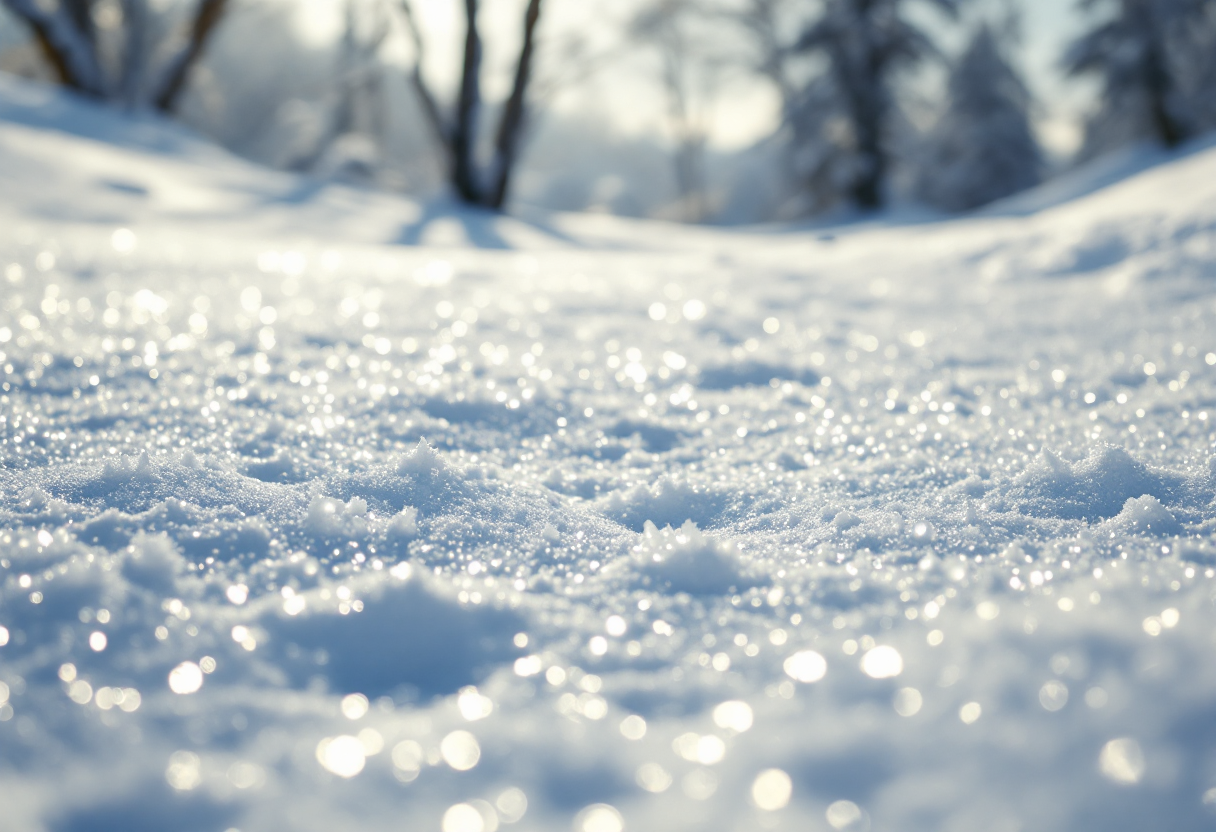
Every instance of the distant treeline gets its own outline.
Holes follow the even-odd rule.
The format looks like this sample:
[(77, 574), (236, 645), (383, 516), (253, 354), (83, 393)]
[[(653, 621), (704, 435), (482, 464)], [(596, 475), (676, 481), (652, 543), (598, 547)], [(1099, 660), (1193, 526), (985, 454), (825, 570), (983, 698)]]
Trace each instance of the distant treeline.
[[(512, 196), (551, 207), (604, 210), (696, 221), (787, 218), (837, 210), (875, 212), (898, 197), (952, 212), (971, 210), (1034, 186), (1060, 165), (1048, 163), (1034, 127), (1040, 109), (1017, 67), (1022, 28), (1017, 0), (920, 0), (937, 15), (932, 30), (910, 0), (638, 0), (608, 9), (584, 8), (579, 27), (545, 27), (570, 0), (497, 0), (518, 15), (509, 33), (486, 26), (488, 0), (450, 0), (463, 21), (459, 43), (437, 44), (414, 0), (295, 0), (332, 6), (333, 36), (306, 44), (289, 24), (300, 8), (289, 0), (0, 0), (5, 12), (0, 68), (54, 80), (80, 93), (133, 109), (153, 109), (179, 117), (240, 153), (280, 167), (422, 193), (443, 187), (464, 203), (501, 210)], [(1170, 148), (1216, 127), (1216, 0), (1075, 0), (1089, 26), (1059, 59), (1062, 72), (1095, 80), (1100, 91), (1075, 162), (1148, 140)], [(648, 84), (663, 107), (665, 143), (611, 139), (612, 113), (593, 125), (563, 124), (550, 105), (555, 96), (627, 76), (632, 84)], [(744, 78), (773, 90), (781, 112), (774, 133), (747, 151), (724, 156), (711, 150), (707, 115), (723, 87)], [(439, 88), (423, 68), (437, 55), (451, 58), (452, 89)], [(498, 47), (499, 61), (486, 64), (487, 40)]]

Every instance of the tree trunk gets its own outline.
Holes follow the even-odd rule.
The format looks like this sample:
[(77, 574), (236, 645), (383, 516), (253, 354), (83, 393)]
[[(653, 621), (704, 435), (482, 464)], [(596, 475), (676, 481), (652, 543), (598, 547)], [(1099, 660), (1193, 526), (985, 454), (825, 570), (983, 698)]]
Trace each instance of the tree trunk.
[(1157, 134), (1168, 149), (1176, 147), (1186, 139), (1186, 130), (1174, 116), (1170, 107), (1173, 89), (1169, 71), (1165, 64), (1164, 56), (1156, 43), (1151, 43), (1148, 48), (1144, 57), (1143, 65), (1144, 77), (1148, 93), (1151, 115)]
[(855, 128), (857, 132), (858, 152), (863, 166), (852, 186), (852, 197), (858, 208), (864, 211), (880, 210), (884, 204), (884, 186), (887, 164), (883, 142), (884, 115), (880, 101), (864, 101), (860, 103), (860, 111), (857, 115)]
[(541, 0), (530, 0), (525, 16), (523, 41), (513, 87), (502, 116), (496, 140), (496, 150), (494, 176), (495, 180), (487, 205), (499, 211), (505, 203), (512, 171), (517, 157), (519, 143), (523, 129), (526, 105), (526, 94), (531, 72), (531, 66), (534, 50), (535, 31), (540, 17)]
[(359, 76), (364, 68), (363, 56), (359, 52), (357, 27), (358, 21), (353, 0), (346, 0), (344, 9), (345, 15), (345, 28), (343, 33), (339, 64), (338, 98), (331, 124), (330, 135), (319, 150), (319, 154), (337, 138), (353, 130), (355, 119), (355, 102), (360, 80)]
[(540, 17), (541, 0), (529, 0), (524, 20), (523, 39), (511, 93), (504, 106), (495, 137), (493, 163), (488, 175), (479, 168), (477, 158), (477, 137), (481, 104), (480, 77), (482, 45), (477, 23), (478, 0), (464, 0), (466, 24), (461, 81), (454, 116), (450, 123), (442, 113), (435, 97), (423, 78), (421, 70), (425, 44), (408, 0), (400, 0), (399, 8), (414, 46), (415, 53), (411, 79), (426, 115), (447, 157), (450, 181), (459, 199), (464, 203), (500, 210), (506, 202), (513, 170), (517, 159), (526, 116), (526, 99), (534, 57), (536, 28)]
[(193, 23), (188, 44), (171, 65), (165, 76), (164, 82), (154, 101), (156, 108), (163, 112), (171, 112), (175, 107), (190, 72), (201, 56), (214, 30), (224, 15), (228, 0), (200, 0)]
[(465, 0), (467, 23), (461, 84), (455, 122), (450, 141), (453, 184), (462, 200), (472, 204), (483, 204), (484, 194), (477, 174), (476, 159), (476, 135), (478, 111), (480, 107), (480, 93), (479, 76), (481, 56), (481, 44), (477, 26), (477, 0)]
[(124, 104), (130, 108), (137, 108), (141, 103), (146, 78), (149, 26), (147, 0), (123, 0), (122, 5), (124, 25), (123, 59), (120, 83), (120, 93)]
[[(878, 46), (867, 37), (876, 24), (868, 18), (857, 35), (865, 40), (862, 66), (857, 69), (861, 77), (855, 79), (853, 92), (854, 124), (858, 153), (862, 160), (863, 167), (853, 185), (852, 197), (858, 208), (864, 211), (876, 211), (884, 206), (884, 189), (888, 162), (884, 145), (887, 116), (887, 103), (885, 99), (885, 84), (888, 65)], [(871, 3), (862, 1), (859, 14), (868, 17), (871, 13)]]
[(63, 86), (79, 89), (79, 85), (76, 81), (72, 68), (68, 63), (64, 56), (53, 43), (46, 27), (40, 21), (26, 20), (32, 29), (40, 52), (50, 67), (57, 81)]
[(2, 0), (8, 8), (31, 27), (42, 52), (63, 85), (87, 95), (104, 98), (107, 86), (96, 50), (91, 22), (86, 15), (84, 26), (77, 20), (83, 7), (81, 3), (65, 4), (48, 11), (36, 0)]

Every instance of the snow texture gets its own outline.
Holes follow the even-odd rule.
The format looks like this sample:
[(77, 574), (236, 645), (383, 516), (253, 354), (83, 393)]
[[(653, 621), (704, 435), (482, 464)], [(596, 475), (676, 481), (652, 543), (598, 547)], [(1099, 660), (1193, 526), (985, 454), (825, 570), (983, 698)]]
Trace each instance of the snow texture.
[(1020, 213), (935, 224), (857, 226), (819, 237), (792, 231), (723, 232), (587, 217), (499, 218), (449, 212), (256, 170), (155, 121), (132, 123), (41, 89), (4, 80), (0, 93), (0, 711), (0, 829), (9, 832), (360, 830), (834, 830), (1198, 832), (1216, 823), (1216, 331), (1216, 151), (1192, 147), (1126, 179)]

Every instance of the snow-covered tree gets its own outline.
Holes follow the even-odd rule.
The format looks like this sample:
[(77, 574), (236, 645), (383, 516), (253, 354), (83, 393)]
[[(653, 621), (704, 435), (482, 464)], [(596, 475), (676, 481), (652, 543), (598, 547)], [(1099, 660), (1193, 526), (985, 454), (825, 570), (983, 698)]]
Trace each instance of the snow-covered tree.
[[(820, 192), (815, 199), (821, 205), (843, 196), (865, 211), (881, 208), (885, 202), (886, 182), (891, 165), (890, 132), (895, 119), (894, 83), (897, 72), (911, 68), (938, 52), (932, 41), (905, 16), (909, 0), (825, 0), (822, 16), (799, 38), (794, 50), (820, 55), (827, 60), (827, 70), (806, 88), (794, 117), (802, 123), (801, 134), (817, 137), (818, 144), (809, 149), (806, 175)], [(932, 4), (949, 16), (956, 16), (961, 0), (931, 0)]]
[[(191, 6), (183, 36), (175, 38), (175, 31), (158, 40), (152, 36), (157, 24), (172, 20), (181, 7), (176, 4), (158, 13), (148, 0), (123, 0), (119, 3), (105, 3), (95, 0), (0, 0), (10, 11), (27, 24), (44, 58), (62, 84), (88, 96), (121, 101), (133, 107), (151, 105), (163, 111), (172, 110), (189, 74), (225, 12), (229, 0), (199, 0)], [(161, 61), (166, 42), (184, 40)], [(117, 61), (106, 61), (109, 51), (118, 51)]]
[(918, 195), (928, 203), (950, 211), (969, 210), (1039, 184), (1043, 166), (1042, 154), (1030, 124), (1032, 96), (1007, 57), (1002, 43), (989, 26), (980, 25), (962, 56), (953, 64), (948, 83), (948, 108), (929, 136), (928, 149), (917, 180)]
[(1088, 126), (1085, 155), (1092, 155), (1128, 143), (1150, 139), (1172, 148), (1189, 137), (1196, 127), (1186, 88), (1186, 74), (1196, 56), (1192, 52), (1194, 28), (1203, 24), (1213, 6), (1212, 0), (1079, 0), (1080, 8), (1092, 12), (1107, 12), (1106, 18), (1071, 45), (1064, 62), (1071, 75), (1096, 75), (1102, 83), (1102, 105)]

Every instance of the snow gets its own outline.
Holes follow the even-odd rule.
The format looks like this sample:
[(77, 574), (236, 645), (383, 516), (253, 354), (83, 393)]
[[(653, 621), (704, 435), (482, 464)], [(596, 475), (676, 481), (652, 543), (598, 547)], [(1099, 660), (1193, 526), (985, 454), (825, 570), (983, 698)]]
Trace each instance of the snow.
[(642, 553), (641, 563), (627, 564), (641, 580), (642, 585), (654, 585), (668, 592), (681, 592), (693, 595), (715, 595), (730, 594), (754, 585), (754, 581), (745, 574), (746, 568), (737, 554), (730, 547), (705, 536), (690, 518), (676, 531), (669, 525), (660, 531), (650, 519), (645, 521), (641, 543), (635, 548)]
[(1216, 151), (1194, 148), (1102, 189), (1024, 213), (936, 223), (860, 225), (820, 236), (780, 229), (729, 232), (566, 215), (498, 219), (265, 173), (158, 122), (131, 123), (39, 88), (0, 82), (0, 369), (0, 830), (378, 830), (1078, 830), (1209, 829), (1216, 815), (1216, 544), (1216, 335)]

